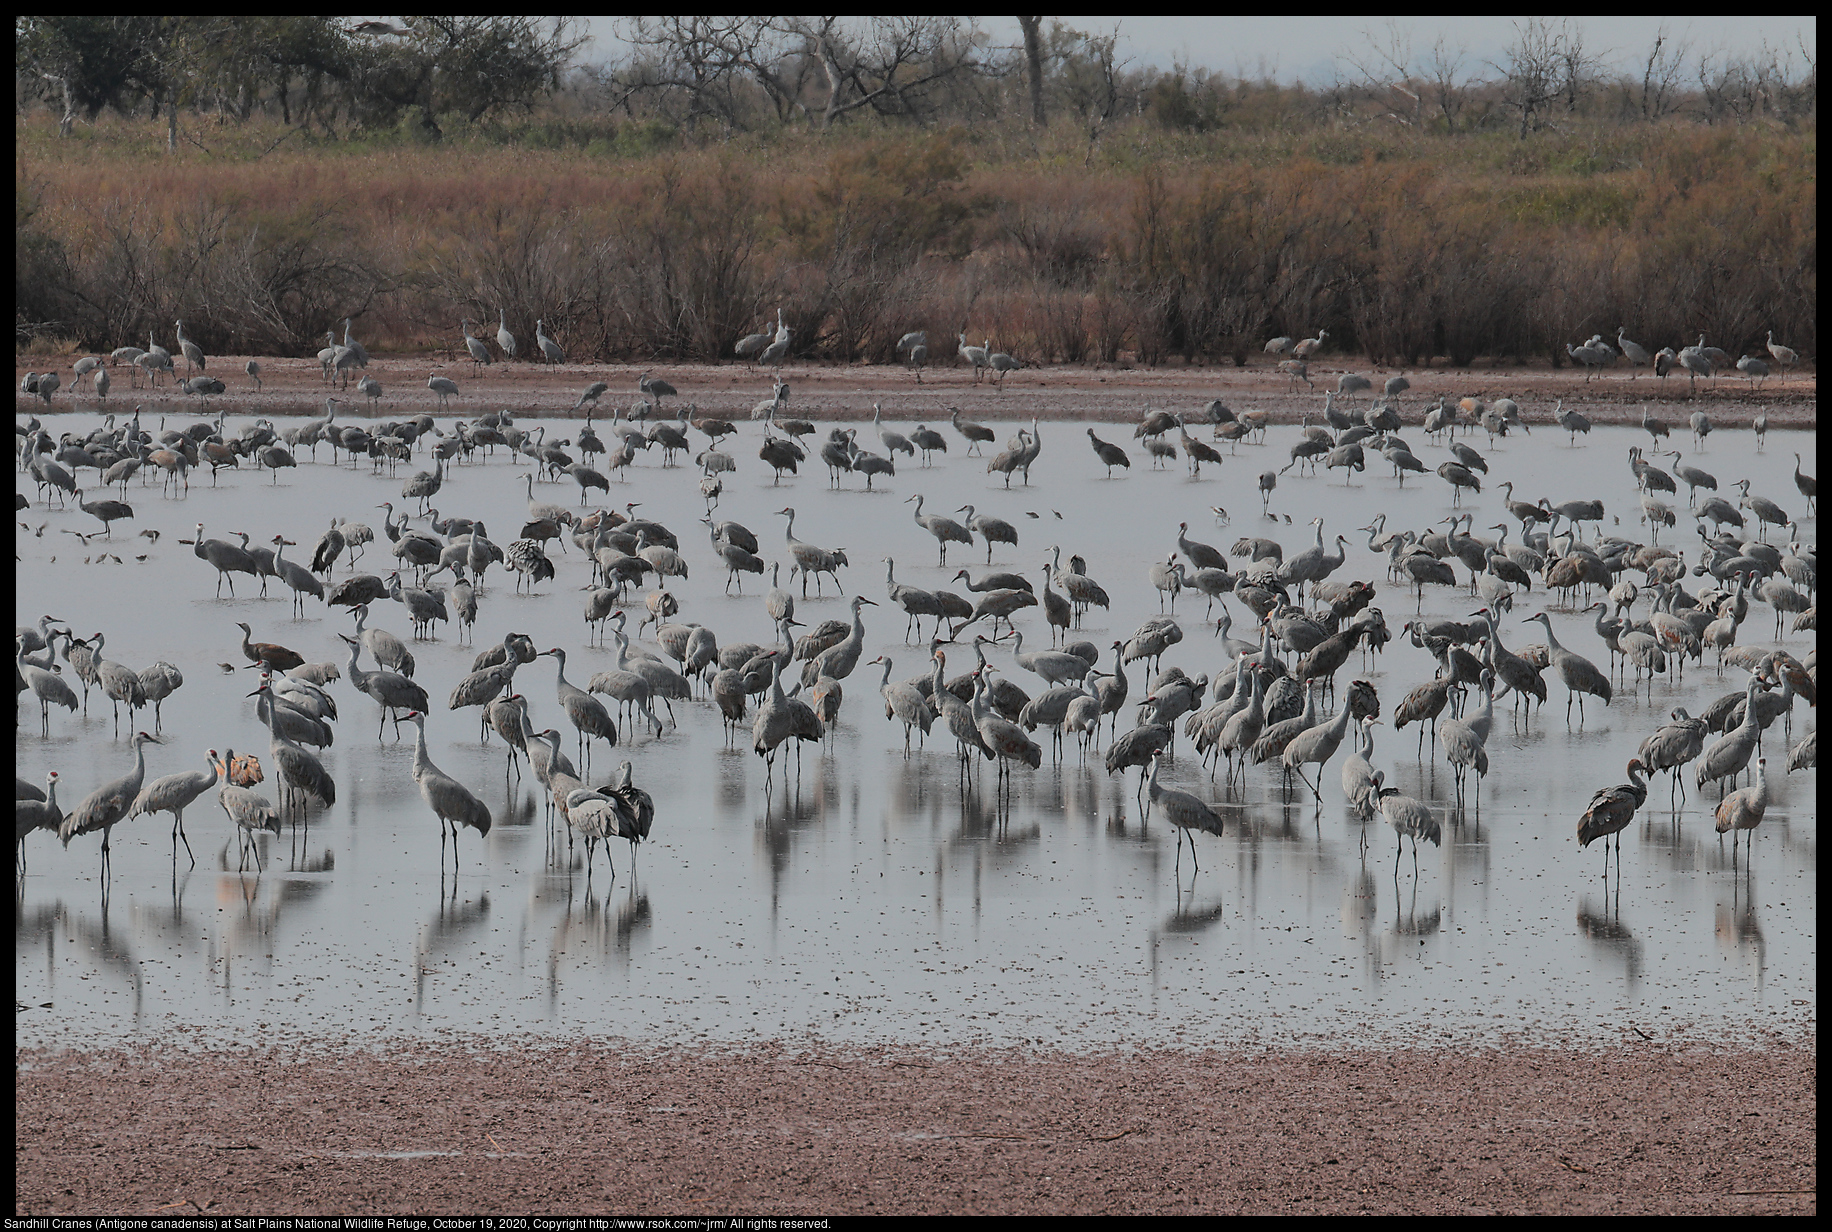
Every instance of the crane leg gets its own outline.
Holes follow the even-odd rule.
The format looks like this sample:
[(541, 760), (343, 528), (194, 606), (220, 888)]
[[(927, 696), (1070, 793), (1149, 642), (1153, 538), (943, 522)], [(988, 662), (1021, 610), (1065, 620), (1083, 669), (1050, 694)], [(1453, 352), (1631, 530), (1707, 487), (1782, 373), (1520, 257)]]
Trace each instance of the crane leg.
[(175, 854), (178, 841), (182, 840), (191, 859), (191, 865), (195, 867), (195, 858), (182, 825), (182, 808), (175, 813), (175, 822), (173, 836), (173, 858), (175, 864)]

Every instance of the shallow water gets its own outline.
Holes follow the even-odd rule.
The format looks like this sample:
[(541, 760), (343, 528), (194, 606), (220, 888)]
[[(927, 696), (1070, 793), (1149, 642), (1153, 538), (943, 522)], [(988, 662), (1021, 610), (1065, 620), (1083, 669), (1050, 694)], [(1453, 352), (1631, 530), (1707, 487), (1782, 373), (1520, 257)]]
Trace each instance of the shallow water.
[[(262, 845), (266, 873), (238, 872), (237, 840), (209, 793), (186, 816), (195, 870), (162, 816), (119, 825), (105, 906), (97, 839), (32, 836), (15, 919), (18, 1034), (26, 1046), (141, 1040), (357, 1039), (447, 1032), (681, 1040), (800, 1039), (1099, 1046), (1503, 1038), (1614, 1040), (1632, 1032), (1716, 1040), (1798, 1032), (1816, 1019), (1816, 780), (1782, 773), (1789, 738), (1777, 726), (1765, 738), (1775, 795), (1746, 867), (1712, 829), (1713, 791), (1669, 811), (1664, 777), (1624, 839), (1621, 876), (1575, 844), (1576, 819), (1674, 705), (1697, 710), (1744, 679), (1703, 665), (1566, 722), (1555, 673), (1544, 710), (1518, 721), (1500, 701), (1478, 805), (1454, 821), (1451, 777), (1390, 724), (1398, 699), (1433, 671), (1428, 653), (1401, 643), (1344, 669), (1381, 692), (1374, 764), (1445, 816), (1445, 845), (1400, 853), (1384, 822), (1362, 829), (1343, 806), (1339, 754), (1322, 772), (1323, 802), (1284, 792), (1262, 766), (1228, 791), (1179, 743), (1162, 781), (1225, 803), (1226, 836), (1197, 838), (1198, 872), (1160, 812), (1141, 823), (1137, 771), (1109, 778), (1096, 757), (1017, 771), (1004, 799), (988, 766), (964, 794), (944, 728), (909, 758), (875, 691), (881, 670), (861, 661), (831, 741), (766, 779), (745, 732), (729, 746), (709, 701), (675, 703), (679, 727), (594, 752), (595, 783), (627, 757), (658, 807), (653, 836), (635, 857), (615, 843), (616, 879), (548, 829), (532, 781), (508, 775), (502, 743), (478, 744), (475, 711), (447, 712), (442, 701), (478, 650), (513, 628), (566, 650), (573, 683), (611, 665), (580, 619), (588, 567), (571, 547), (533, 599), (492, 570), (473, 647), (448, 628), (412, 647), (435, 708), (427, 727), (432, 760), (480, 795), (497, 821), (487, 838), (464, 832), (457, 880), (442, 879), (437, 824), (411, 781), (412, 739), (374, 739), (375, 704), (338, 681), (337, 804)], [(1252, 511), (1257, 473), (1285, 462), (1294, 427), (1191, 479), (1180, 462), (1156, 472), (1123, 424), (1095, 428), (1133, 453), (1133, 467), (1109, 482), (1078, 424), (1047, 425), (1030, 484), (1006, 489), (955, 437), (932, 469), (900, 459), (896, 476), (828, 491), (818, 459), (773, 485), (746, 423), (717, 515), (746, 523), (777, 560), (791, 503), (799, 538), (848, 549), (845, 590), (871, 596), (864, 661), (888, 653), (898, 680), (926, 665), (881, 582), (888, 551), (903, 583), (937, 588), (963, 566), (984, 570), (985, 548), (952, 548), (943, 569), (907, 498), (950, 516), (967, 501), (1018, 526), (1021, 548), (997, 547), (992, 565), (1036, 576), (1053, 543), (1080, 554), (1114, 599), (1075, 635), (1106, 646), (1158, 612), (1146, 565), (1175, 551), (1178, 522), (1224, 550), (1243, 533), (1308, 547), (1313, 515), (1352, 539), (1342, 577), (1370, 579), (1394, 631), (1418, 609), (1353, 530), (1384, 510), (1392, 527), (1422, 527), (1457, 510), (1438, 478), (1282, 476), (1268, 522)], [(183, 500), (130, 484), (138, 518), (88, 546), (61, 531), (96, 527), (81, 511), (25, 510), (17, 537), (20, 624), (47, 612), (108, 636), (106, 656), (136, 668), (164, 658), (184, 671), (146, 774), (201, 768), (206, 747), (266, 752), (252, 705), (236, 625), (341, 666), (349, 617), (314, 602), (294, 621), (278, 586), (214, 600), (214, 574), (179, 538), (285, 532), (304, 560), (332, 514), (375, 525), (417, 463), (392, 477), (332, 466), (325, 460), (293, 471), (198, 473)], [(733, 595), (703, 536), (697, 469), (663, 468), (652, 450), (611, 493), (676, 530), (693, 577), (670, 588), (723, 642), (773, 640), (754, 575)], [(1600, 427), (1577, 449), (1545, 429), (1476, 447), (1529, 498), (1601, 497), (1632, 535), (1638, 501), (1623, 453), (1645, 433)], [(133, 761), (98, 693), (86, 717), (54, 711), (48, 740), (28, 708), (15, 743), (22, 777), (60, 770), (64, 809)], [(1693, 463), (1804, 512), (1791, 480), (1794, 438), (1719, 432)], [(524, 472), (499, 453), (489, 464), (454, 468), (434, 504), (487, 522), (504, 545), (524, 519)], [(1176, 604), (1187, 637), (1163, 658), (1194, 676), (1222, 665), (1197, 593)], [(517, 675), (536, 725), (571, 732), (554, 702), (551, 658)], [(1559, 640), (1601, 663), (1607, 657), (1587, 618), (1552, 607)], [(1502, 638), (1513, 649), (1542, 637), (1521, 621), (1549, 599), (1520, 595)], [(1460, 618), (1477, 606), (1467, 590), (1427, 592), (1423, 612)], [(848, 613), (830, 584), (797, 606), (805, 624)], [(1767, 645), (1773, 613), (1753, 601), (1742, 640)], [(1485, 482), (1475, 532), (1502, 520), (1501, 495)], [(1034, 695), (1038, 681), (998, 645), (990, 659)], [(407, 637), (404, 610), (383, 601), (374, 622)], [(1447, 456), (1415, 427), (1405, 433), (1429, 466)], [(568, 480), (536, 487), (536, 499), (577, 503)], [(1035, 643), (1048, 637), (1037, 608), (1018, 621)], [(383, 541), (357, 567), (386, 573)], [(1804, 657), (1812, 636), (1788, 633), (1781, 645)], [(965, 644), (951, 648), (950, 676), (972, 661)], [(1815, 722), (1797, 703), (1792, 741)]]

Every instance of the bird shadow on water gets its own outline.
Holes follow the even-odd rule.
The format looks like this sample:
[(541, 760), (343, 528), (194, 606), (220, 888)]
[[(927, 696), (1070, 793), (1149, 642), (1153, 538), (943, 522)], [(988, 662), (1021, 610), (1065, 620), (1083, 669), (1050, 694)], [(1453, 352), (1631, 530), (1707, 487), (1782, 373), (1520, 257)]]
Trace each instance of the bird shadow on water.
[(106, 906), (97, 918), (71, 911), (60, 899), (49, 905), (38, 908), (28, 916), (21, 914), (16, 919), (16, 934), (21, 937), (37, 934), (44, 936), (46, 951), (46, 992), (54, 993), (57, 967), (56, 944), (61, 934), (81, 954), (87, 954), (102, 973), (115, 975), (133, 994), (133, 1022), (137, 1028), (144, 1022), (145, 979), (141, 961), (112, 925)]
[(1640, 979), (1644, 967), (1645, 945), (1620, 918), (1618, 885), (1615, 894), (1605, 893), (1605, 900), (1600, 908), (1587, 897), (1581, 898), (1577, 909), (1576, 920), (1578, 933), (1595, 944), (1603, 953), (1620, 962), (1623, 970), (1625, 992), (1633, 993)]
[(573, 962), (599, 957), (620, 959), (627, 971), (636, 939), (652, 927), (653, 913), (648, 893), (640, 889), (634, 876), (628, 876), (626, 888), (618, 892), (607, 891), (602, 899), (586, 893), (575, 898), (569, 893), (564, 900), (566, 910), (555, 925), (548, 949), (547, 978), (550, 1013), (557, 1010), (564, 956), (572, 956)]
[(1733, 885), (1733, 898), (1729, 904), (1719, 902), (1714, 913), (1715, 935), (1719, 948), (1743, 960), (1750, 967), (1755, 991), (1760, 993), (1764, 987), (1767, 962), (1767, 945), (1761, 926), (1756, 917), (1752, 885), (1746, 894), (1739, 894)]
[(417, 1019), (423, 1014), (428, 977), (442, 973), (428, 968), (429, 964), (446, 951), (454, 949), (471, 933), (487, 921), (490, 914), (490, 901), (486, 891), (475, 900), (462, 903), (447, 900), (442, 896), (436, 914), (421, 927), (415, 940), (413, 956), (415, 985), (413, 1016)]

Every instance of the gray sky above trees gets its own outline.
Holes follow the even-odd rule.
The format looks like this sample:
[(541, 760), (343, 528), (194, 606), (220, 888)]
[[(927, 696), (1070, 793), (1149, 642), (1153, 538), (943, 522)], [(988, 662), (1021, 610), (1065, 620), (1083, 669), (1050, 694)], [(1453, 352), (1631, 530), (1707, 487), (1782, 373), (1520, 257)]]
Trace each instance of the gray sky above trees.
[[(1139, 67), (1171, 68), (1175, 62), (1255, 79), (1264, 74), (1286, 81), (1327, 82), (1335, 73), (1355, 77), (1353, 58), (1368, 49), (1363, 30), (1385, 40), (1389, 18), (1312, 20), (1281, 14), (1272, 16), (1074, 16), (1064, 23), (1091, 33), (1109, 31), (1119, 25), (1122, 50)], [(1764, 42), (1777, 49), (1798, 51), (1799, 39), (1815, 57), (1817, 20), (1800, 16), (1725, 16), (1671, 17), (1665, 23), (1672, 38), (1691, 41), (1696, 51), (1713, 50), (1737, 56), (1756, 52)], [(1450, 16), (1392, 19), (1402, 37), (1409, 37), (1415, 54), (1424, 54), (1441, 35), (1451, 48), (1466, 48), (1472, 67), (1486, 60), (1498, 60), (1514, 35), (1515, 18), (1504, 16)], [(1601, 55), (1607, 67), (1628, 72), (1648, 49), (1661, 23), (1643, 16), (1578, 16), (1571, 19), (1585, 34), (1587, 46)], [(596, 43), (583, 54), (586, 60), (613, 58), (624, 49), (610, 17), (585, 18)], [(995, 41), (1017, 45), (1020, 39), (1015, 17), (981, 16), (980, 25)]]

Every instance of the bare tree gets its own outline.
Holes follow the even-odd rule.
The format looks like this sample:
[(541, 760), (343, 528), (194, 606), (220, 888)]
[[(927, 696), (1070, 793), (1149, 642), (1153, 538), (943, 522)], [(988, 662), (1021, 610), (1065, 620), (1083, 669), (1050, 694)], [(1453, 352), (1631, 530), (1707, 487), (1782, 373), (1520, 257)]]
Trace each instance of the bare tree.
[(1051, 57), (1057, 65), (1057, 81), (1068, 109), (1076, 115), (1089, 134), (1085, 162), (1090, 162), (1106, 125), (1120, 110), (1124, 71), (1129, 62), (1118, 55), (1119, 25), (1106, 34), (1087, 34), (1054, 22), (1051, 31)]
[(862, 29), (851, 27), (835, 16), (801, 20), (789, 26), (804, 37), (824, 79), (825, 95), (821, 107), (821, 128), (830, 128), (837, 118), (867, 106), (879, 113), (925, 119), (933, 109), (926, 95), (928, 88), (976, 66), (972, 23), (945, 16), (882, 16), (871, 19)]
[(1521, 139), (1549, 125), (1553, 106), (1563, 96), (1568, 110), (1573, 112), (1593, 78), (1598, 61), (1584, 50), (1582, 31), (1574, 27), (1569, 19), (1561, 19), (1556, 28), (1545, 18), (1529, 18), (1515, 26), (1516, 40), (1505, 49), (1505, 64), (1490, 64), (1505, 77), (1506, 105), (1519, 114)]
[(1025, 74), (1031, 109), (1031, 123), (1039, 129), (1046, 127), (1046, 118), (1043, 89), (1043, 55), (1041, 31), (1042, 16), (1018, 16), (1018, 20), (1023, 34)]
[(742, 78), (769, 62), (761, 47), (773, 33), (769, 20), (761, 17), (719, 17), (686, 15), (667, 17), (635, 17), (624, 22), (621, 33), (637, 52), (623, 76), (628, 92), (652, 94), (664, 109), (676, 112), (674, 117), (689, 128), (701, 119), (715, 118), (728, 129), (741, 127), (740, 105), (734, 89)]
[(1647, 121), (1657, 121), (1678, 110), (1680, 103), (1678, 90), (1691, 52), (1690, 39), (1675, 41), (1663, 24), (1658, 31), (1645, 63), (1639, 99), (1641, 118)]
[(1345, 54), (1375, 97), (1377, 104), (1385, 108), (1384, 117), (1411, 127), (1418, 127), (1422, 121), (1423, 98), (1412, 72), (1413, 56), (1410, 35), (1400, 27), (1398, 21), (1390, 18), (1381, 37), (1365, 29), (1360, 32), (1365, 45)]
[(1425, 91), (1435, 107), (1447, 133), (1457, 132), (1475, 80), (1474, 75), (1464, 68), (1469, 52), (1464, 44), (1451, 48), (1441, 34), (1434, 42), (1423, 64), (1423, 74), (1426, 80)]

